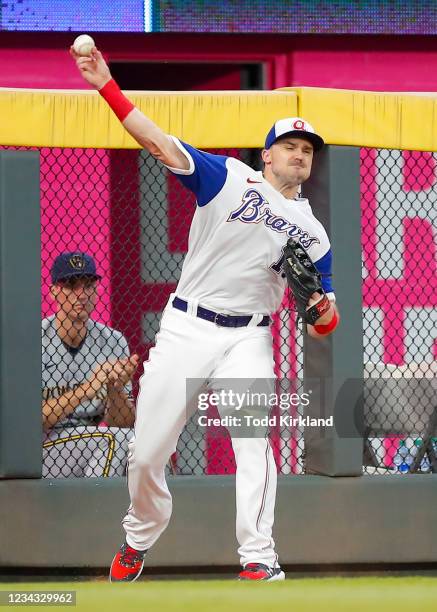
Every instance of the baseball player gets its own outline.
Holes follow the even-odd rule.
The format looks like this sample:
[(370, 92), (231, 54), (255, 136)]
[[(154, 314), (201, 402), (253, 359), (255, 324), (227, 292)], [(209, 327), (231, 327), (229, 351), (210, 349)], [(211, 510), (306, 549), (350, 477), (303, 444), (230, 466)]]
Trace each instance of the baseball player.
[[(51, 477), (124, 475), (127, 461), (128, 442), (134, 420), (133, 406), (129, 397), (130, 381), (138, 362), (138, 355), (129, 356), (128, 343), (120, 332), (90, 319), (97, 297), (97, 284), (101, 277), (97, 274), (94, 259), (84, 252), (61, 253), (54, 261), (51, 272), (51, 293), (56, 303), (56, 313), (42, 321), (42, 412), (45, 437), (43, 444), (43, 477)], [(97, 426), (103, 419), (107, 427)]]
[[(141, 574), (145, 554), (168, 525), (172, 508), (171, 497), (164, 476), (164, 466), (172, 453), (186, 421), (186, 412), (205, 380), (250, 379), (274, 379), (270, 315), (279, 309), (286, 283), (282, 267), (287, 239), (294, 237), (304, 247), (323, 275), (323, 295), (315, 291), (308, 302), (310, 309), (324, 303), (307, 332), (319, 339), (332, 332), (339, 321), (330, 280), (331, 254), (329, 241), (323, 228), (313, 215), (308, 200), (298, 197), (299, 186), (309, 177), (313, 154), (325, 144), (309, 123), (300, 118), (283, 119), (276, 122), (268, 134), (262, 156), (265, 171), (258, 173), (237, 159), (203, 152), (165, 133), (137, 109), (122, 93), (113, 79), (100, 52), (94, 47), (90, 57), (80, 57), (70, 50), (85, 80), (97, 89), (132, 136), (197, 196), (197, 205), (190, 231), (188, 250), (178, 285), (164, 310), (156, 343), (145, 363), (138, 399), (134, 438), (130, 443), (128, 482), (131, 504), (123, 521), (127, 539), (113, 559), (110, 572), (110, 581), (134, 581)], [(277, 473), (272, 451), (267, 437), (235, 437), (231, 439), (237, 465), (236, 482), (236, 532), (242, 569), (240, 580), (282, 580), (285, 576), (279, 565), (272, 534)]]

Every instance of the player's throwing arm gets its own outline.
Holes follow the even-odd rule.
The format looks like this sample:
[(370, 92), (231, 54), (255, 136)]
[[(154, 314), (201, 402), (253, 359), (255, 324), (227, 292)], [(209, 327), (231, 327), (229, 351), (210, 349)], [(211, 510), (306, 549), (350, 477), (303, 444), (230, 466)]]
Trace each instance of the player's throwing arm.
[(171, 137), (166, 134), (153, 122), (137, 109), (127, 97), (123, 94), (111, 75), (108, 67), (100, 51), (94, 46), (91, 50), (89, 55), (79, 55), (72, 45), (70, 52), (76, 63), (84, 79), (93, 87), (98, 90), (100, 94), (106, 101), (125, 128), (139, 144), (151, 153), (157, 160), (170, 167), (187, 170), (190, 166), (186, 157), (178, 148)]

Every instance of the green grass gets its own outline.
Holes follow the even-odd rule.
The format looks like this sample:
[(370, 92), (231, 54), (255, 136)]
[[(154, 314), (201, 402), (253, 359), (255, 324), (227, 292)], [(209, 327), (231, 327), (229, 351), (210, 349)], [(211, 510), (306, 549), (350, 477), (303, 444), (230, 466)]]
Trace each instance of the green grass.
[(399, 612), (403, 610), (422, 612), (435, 612), (437, 608), (437, 578), (421, 577), (369, 577), (337, 578), (316, 578), (290, 579), (280, 583), (241, 583), (229, 580), (183, 581), (152, 581), (144, 580), (131, 584), (110, 584), (105, 581), (77, 582), (1, 584), (0, 590), (74, 590), (77, 594), (77, 608), (38, 606), (38, 610), (76, 609), (94, 611), (101, 610), (119, 612), (138, 610), (145, 612), (169, 612), (185, 610), (192, 612), (266, 612)]

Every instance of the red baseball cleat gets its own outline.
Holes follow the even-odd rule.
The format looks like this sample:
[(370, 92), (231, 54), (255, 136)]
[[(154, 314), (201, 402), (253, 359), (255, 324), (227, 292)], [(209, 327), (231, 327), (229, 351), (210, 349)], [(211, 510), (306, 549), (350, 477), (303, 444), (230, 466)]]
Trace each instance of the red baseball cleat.
[(111, 565), (109, 579), (110, 582), (133, 582), (139, 577), (142, 571), (144, 563), (144, 556), (147, 551), (139, 551), (131, 547), (125, 542), (116, 554)]
[(279, 566), (274, 568), (260, 563), (249, 563), (244, 567), (243, 571), (239, 573), (238, 579), (241, 580), (266, 581), (280, 581), (285, 579), (285, 575)]

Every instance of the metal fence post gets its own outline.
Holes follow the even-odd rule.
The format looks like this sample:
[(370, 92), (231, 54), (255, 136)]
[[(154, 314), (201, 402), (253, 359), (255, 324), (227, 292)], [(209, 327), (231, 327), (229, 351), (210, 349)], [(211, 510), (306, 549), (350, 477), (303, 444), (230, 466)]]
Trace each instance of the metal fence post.
[(0, 323), (0, 478), (22, 477), (27, 478), (41, 478), (42, 452), (41, 425), (41, 318), (40, 254), (39, 152), (0, 151), (0, 294), (1, 298)]
[(306, 471), (330, 476), (357, 475), (362, 474), (362, 419), (363, 337), (360, 191), (360, 149), (353, 147), (328, 146), (315, 157), (312, 178), (304, 186), (304, 195), (309, 198), (313, 211), (326, 228), (331, 240), (333, 255), (333, 284), (341, 316), (340, 325), (334, 334), (322, 340), (314, 340), (305, 333), (304, 348), (304, 374), (306, 385), (312, 392), (310, 404), (307, 415), (311, 417), (333, 417), (334, 427), (306, 427), (305, 432)]

